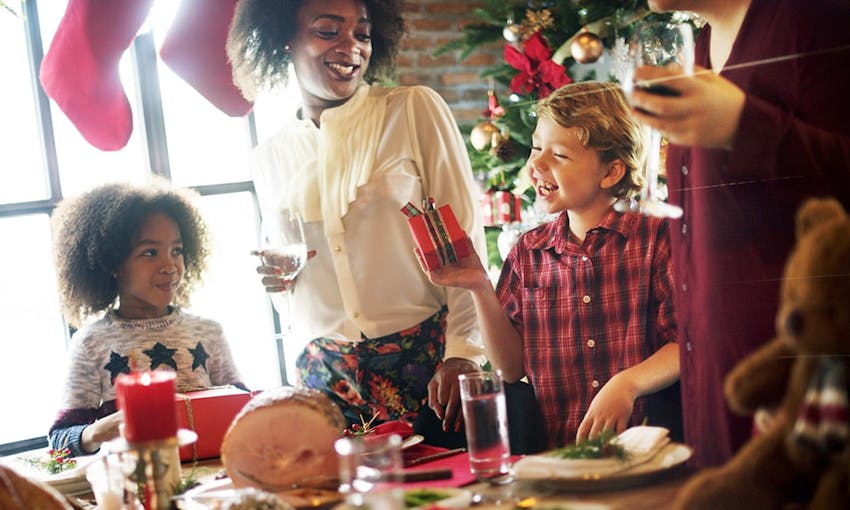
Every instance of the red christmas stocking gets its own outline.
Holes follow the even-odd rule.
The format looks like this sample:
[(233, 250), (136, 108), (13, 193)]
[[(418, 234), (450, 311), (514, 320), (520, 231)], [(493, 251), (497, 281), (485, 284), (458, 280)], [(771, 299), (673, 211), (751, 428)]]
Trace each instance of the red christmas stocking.
[(172, 70), (197, 90), (215, 106), (230, 116), (242, 116), (250, 112), (253, 104), (245, 100), (233, 82), (231, 65), (227, 57), (225, 48), (228, 31), (234, 12), (236, 0), (182, 0), (177, 15), (160, 49), (160, 57)]
[(40, 79), (45, 92), (56, 102), (86, 140), (101, 150), (117, 150), (125, 146), (133, 130), (131, 109), (119, 78), (118, 61), (134, 39), (146, 17), (154, 0), (69, 0), (65, 13), (41, 66)]

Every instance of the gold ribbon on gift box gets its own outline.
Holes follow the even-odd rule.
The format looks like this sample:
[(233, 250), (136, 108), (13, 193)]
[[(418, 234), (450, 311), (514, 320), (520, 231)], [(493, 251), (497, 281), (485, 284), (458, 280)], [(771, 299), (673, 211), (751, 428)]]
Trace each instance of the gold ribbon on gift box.
[[(187, 415), (187, 420), (189, 428), (194, 432), (196, 432), (194, 421), (191, 399), (189, 396), (182, 393), (177, 393), (176, 396), (182, 400), (185, 406)], [(193, 463), (198, 463), (198, 442), (196, 441), (192, 443), (192, 451), (193, 449), (192, 459)]]

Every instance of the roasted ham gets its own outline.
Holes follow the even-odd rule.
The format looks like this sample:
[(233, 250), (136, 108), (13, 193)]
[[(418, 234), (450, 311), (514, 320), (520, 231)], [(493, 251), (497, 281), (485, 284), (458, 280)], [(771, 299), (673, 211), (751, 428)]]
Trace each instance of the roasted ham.
[(336, 478), (338, 474), (338, 464), (333, 445), (335, 440), (342, 437), (346, 422), (339, 408), (323, 393), (315, 390), (290, 387), (283, 387), (260, 393), (247, 404), (234, 419), (224, 438), (221, 449), (221, 460), (235, 487), (254, 487), (273, 492), (279, 492), (303, 484), (311, 484), (318, 480)]

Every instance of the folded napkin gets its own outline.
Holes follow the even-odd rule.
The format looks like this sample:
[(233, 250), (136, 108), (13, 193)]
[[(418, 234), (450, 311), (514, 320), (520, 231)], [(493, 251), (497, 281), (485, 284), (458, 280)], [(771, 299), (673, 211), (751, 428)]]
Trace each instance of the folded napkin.
[(614, 440), (624, 448), (627, 458), (622, 460), (615, 457), (599, 459), (566, 459), (552, 456), (546, 453), (526, 456), (518, 461), (514, 466), (517, 478), (529, 479), (572, 478), (593, 478), (604, 475), (608, 475), (626, 470), (649, 461), (665, 446), (670, 442), (668, 429), (660, 427), (638, 426), (626, 430)]
[(382, 423), (371, 428), (371, 430), (365, 435), (370, 436), (377, 436), (393, 434), (399, 434), (403, 440), (413, 435), (414, 431), (411, 425), (405, 422), (396, 420), (397, 421), (390, 421)]

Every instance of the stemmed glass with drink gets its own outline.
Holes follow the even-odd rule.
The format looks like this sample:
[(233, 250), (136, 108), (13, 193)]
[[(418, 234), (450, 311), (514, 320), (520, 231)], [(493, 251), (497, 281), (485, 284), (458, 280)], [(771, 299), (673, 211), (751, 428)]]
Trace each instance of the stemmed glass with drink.
[[(642, 66), (678, 66), (681, 70), (682, 75), (688, 76), (693, 74), (694, 55), (693, 36), (691, 24), (660, 21), (646, 21), (638, 24), (629, 46), (629, 58), (622, 84), (625, 94), (630, 98), (635, 88), (658, 95), (671, 96), (679, 95), (676, 90), (667, 86), (660, 80), (635, 82), (634, 78), (635, 70)], [(648, 216), (678, 218), (683, 214), (681, 208), (665, 202), (658, 195), (658, 181), (661, 147), (661, 133), (655, 129), (651, 129), (645, 173), (645, 179), (639, 200), (635, 203), (628, 201), (618, 201), (614, 208), (622, 212), (639, 212)]]
[(264, 218), (260, 242), (261, 248), (257, 250), (252, 250), (251, 254), (259, 257), (263, 265), (277, 268), (281, 272), (277, 276), (283, 280), (285, 285), (280, 290), (286, 294), (286, 298), (281, 297), (279, 292), (270, 294), (278, 312), (286, 315), (281, 325), (283, 335), (290, 334), (292, 327), (292, 317), (291, 302), (292, 286), (295, 279), (304, 267), (308, 258), (302, 217), (297, 212), (289, 210), (281, 210), (277, 215), (271, 218)]

